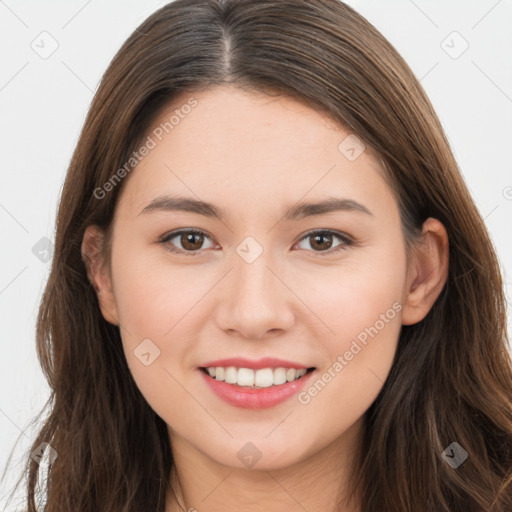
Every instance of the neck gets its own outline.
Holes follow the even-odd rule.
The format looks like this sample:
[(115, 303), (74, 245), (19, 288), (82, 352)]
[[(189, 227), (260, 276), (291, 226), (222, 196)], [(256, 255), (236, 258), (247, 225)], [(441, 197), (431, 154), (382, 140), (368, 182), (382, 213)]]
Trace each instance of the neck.
[(333, 442), (307, 458), (289, 467), (273, 469), (245, 469), (229, 467), (218, 463), (214, 460), (198, 450), (174, 432), (171, 436), (171, 443), (175, 464), (171, 473), (171, 485), (176, 497), (169, 491), (166, 512), (222, 512), (240, 509), (249, 512), (258, 512), (262, 510), (269, 512), (321, 512), (361, 512), (360, 502), (358, 497), (349, 503), (347, 493), (349, 477), (352, 473), (355, 461), (360, 455), (363, 418), (359, 419), (352, 427)]

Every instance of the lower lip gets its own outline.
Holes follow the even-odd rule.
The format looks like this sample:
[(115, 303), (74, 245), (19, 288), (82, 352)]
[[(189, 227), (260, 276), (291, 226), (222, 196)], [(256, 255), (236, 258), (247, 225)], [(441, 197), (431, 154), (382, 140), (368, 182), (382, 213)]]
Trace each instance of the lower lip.
[(302, 377), (296, 380), (282, 384), (259, 389), (239, 386), (235, 384), (229, 384), (223, 381), (218, 381), (207, 374), (202, 370), (199, 370), (207, 384), (214, 393), (229, 404), (240, 408), (253, 409), (263, 409), (275, 406), (285, 401), (300, 391), (310, 379), (315, 370), (307, 373)]

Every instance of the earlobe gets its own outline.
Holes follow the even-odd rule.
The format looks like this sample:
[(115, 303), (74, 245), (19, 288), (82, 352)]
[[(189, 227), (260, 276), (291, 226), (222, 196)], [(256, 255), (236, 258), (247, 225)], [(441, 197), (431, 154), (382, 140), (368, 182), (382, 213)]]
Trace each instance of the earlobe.
[(411, 325), (419, 322), (426, 316), (439, 296), (445, 284), (448, 275), (449, 255), (449, 242), (446, 230), (443, 224), (435, 218), (428, 218), (423, 225), (421, 240), (413, 250), (408, 270), (406, 297), (402, 315), (402, 325)]
[(116, 305), (112, 289), (111, 277), (108, 270), (108, 266), (104, 260), (104, 254), (103, 249), (105, 234), (98, 226), (91, 225), (86, 228), (82, 241), (81, 250), (82, 258), (87, 270), (88, 279), (96, 292), (101, 312), (106, 321), (114, 325), (119, 325)]

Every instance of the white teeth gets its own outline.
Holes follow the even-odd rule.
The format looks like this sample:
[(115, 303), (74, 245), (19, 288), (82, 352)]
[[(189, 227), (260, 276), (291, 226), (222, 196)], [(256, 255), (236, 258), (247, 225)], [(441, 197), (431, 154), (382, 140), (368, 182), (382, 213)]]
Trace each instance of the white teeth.
[(278, 368), (274, 370), (273, 375), (273, 384), (275, 385), (279, 385), (284, 383), (287, 381), (286, 376), (286, 369), (284, 368)]
[(225, 369), (225, 373), (224, 378), (225, 382), (232, 384), (235, 384), (237, 381), (237, 369), (234, 367), (229, 367)]
[(237, 381), (238, 385), (243, 386), (254, 386), (255, 376), (255, 372), (251, 369), (244, 368), (240, 368), (239, 370), (238, 368)]
[(269, 387), (274, 384), (273, 380), (273, 372), (271, 368), (266, 368), (264, 369), (260, 369), (256, 370), (255, 375), (255, 386), (260, 387)]
[(286, 372), (286, 378), (288, 382), (293, 381), (296, 377), (296, 370), (294, 369), (288, 369)]
[(267, 368), (255, 370), (246, 368), (226, 367), (211, 367), (206, 369), (209, 375), (217, 380), (232, 384), (236, 384), (240, 386), (244, 386), (264, 388), (274, 385), (280, 385), (297, 379), (305, 375), (307, 371), (305, 368), (298, 370), (291, 368), (285, 368), (281, 367), (275, 368)]

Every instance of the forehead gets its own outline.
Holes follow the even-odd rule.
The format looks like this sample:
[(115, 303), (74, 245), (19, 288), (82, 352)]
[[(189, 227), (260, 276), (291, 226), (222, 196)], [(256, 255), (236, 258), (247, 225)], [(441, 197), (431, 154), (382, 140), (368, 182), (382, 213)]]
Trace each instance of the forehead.
[(130, 174), (125, 193), (133, 209), (138, 209), (156, 196), (173, 192), (192, 194), (204, 199), (208, 196), (219, 198), (224, 203), (234, 200), (264, 204), (272, 197), (279, 202), (295, 202), (305, 195), (323, 197), (334, 189), (361, 197), (366, 193), (389, 194), (381, 166), (377, 162), (375, 152), (339, 123), (308, 106), (290, 97), (248, 92), (233, 86), (218, 86), (203, 90), (183, 93), (176, 97), (160, 112), (144, 138), (152, 147)]
[[(249, 92), (233, 85), (211, 86), (206, 90), (184, 93), (176, 97), (157, 117), (149, 133), (156, 133), (158, 141), (165, 143), (173, 139), (174, 147), (185, 141), (202, 147), (201, 155), (206, 157), (215, 148), (230, 149), (227, 157), (244, 159), (251, 154), (263, 158), (259, 150), (263, 145), (268, 152), (277, 148), (282, 152), (287, 152), (287, 160), (292, 152), (298, 161), (303, 156), (327, 150), (336, 153), (340, 136), (346, 136), (351, 132), (324, 113), (283, 94), (256, 92)], [(277, 152), (270, 154), (274, 159), (278, 156)], [(187, 106), (193, 102), (195, 106), (191, 108)]]

